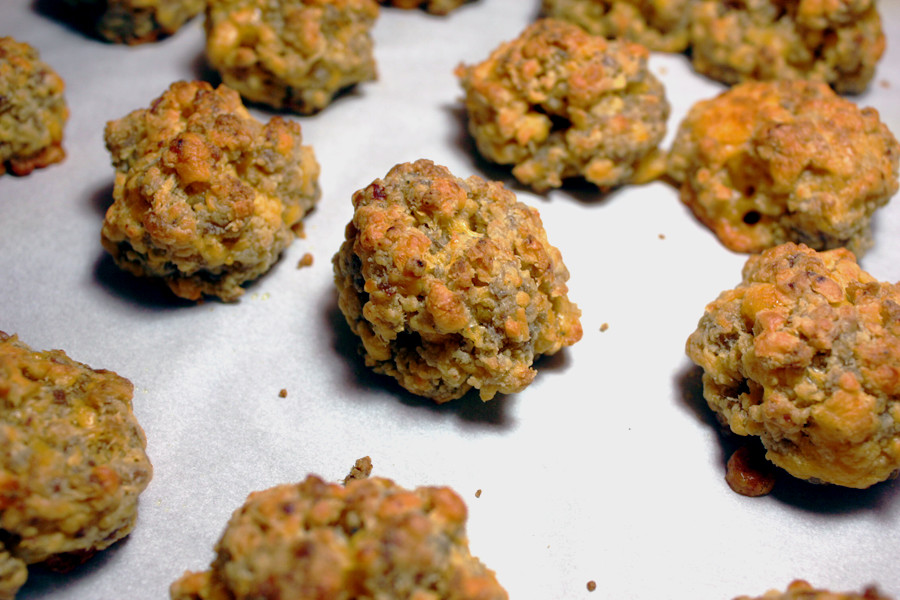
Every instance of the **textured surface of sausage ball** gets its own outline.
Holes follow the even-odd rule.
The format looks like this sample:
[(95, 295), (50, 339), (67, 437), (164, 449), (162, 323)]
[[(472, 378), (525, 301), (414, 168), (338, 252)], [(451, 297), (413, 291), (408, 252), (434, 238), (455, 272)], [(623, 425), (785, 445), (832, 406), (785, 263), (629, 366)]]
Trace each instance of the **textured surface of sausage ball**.
[(851, 592), (834, 592), (814, 587), (804, 580), (794, 580), (784, 591), (776, 590), (771, 590), (759, 597), (741, 596), (734, 600), (891, 600), (891, 598), (881, 595), (875, 587), (866, 588), (861, 593)]
[(543, 14), (549, 17), (568, 21), (580, 26), (591, 34), (609, 38), (624, 38), (641, 44), (652, 50), (666, 52), (682, 52), (687, 49), (690, 40), (689, 7), (694, 0), (543, 0), (542, 6)]
[(317, 112), (327, 106), (338, 92), (357, 83), (374, 80), (377, 76), (370, 31), (378, 16), (379, 7), (375, 0), (208, 0), (206, 26), (206, 51), (209, 62), (220, 74), (224, 82), (238, 91), (246, 100), (305, 114)]
[(202, 11), (206, 0), (64, 0), (73, 10), (72, 16), (79, 23), (109, 42), (134, 45), (157, 41), (178, 31), (184, 24)]
[(66, 156), (62, 144), (64, 127), (69, 115), (64, 95), (64, 82), (52, 68), (40, 59), (38, 51), (26, 43), (19, 42), (10, 37), (0, 37), (0, 176), (8, 169), (17, 175), (27, 175), (37, 168), (41, 168), (63, 160)]
[(537, 211), (521, 203), (501, 184), (473, 176), (465, 180), (453, 176), (446, 168), (425, 160), (395, 166), (384, 178), (353, 194), (354, 215), (346, 230), (346, 240), (333, 260), (340, 308), (354, 333), (361, 338), (366, 364), (393, 377), (410, 392), (443, 402), (458, 398), (474, 386), (485, 401), (499, 393), (513, 393), (524, 389), (534, 378), (533, 360), (541, 354), (552, 354), (581, 339), (580, 311), (567, 297), (568, 272), (557, 249), (550, 245)]
[(885, 40), (875, 0), (736, 0), (728, 2), (717, 0), (697, 0), (691, 8), (691, 55), (694, 68), (700, 73), (729, 84), (747, 80), (773, 80), (802, 78), (826, 82), (841, 93), (858, 93), (864, 91), (874, 74), (876, 65), (885, 51)]
[(817, 252), (805, 246), (788, 243), (749, 258), (743, 270), (743, 281), (710, 303), (686, 346), (688, 356), (703, 369), (703, 394), (710, 407), (736, 434), (758, 436), (767, 450), (766, 457), (796, 477), (862, 489), (891, 477), (900, 467), (900, 284), (880, 283), (860, 268), (846, 248)]
[(149, 106), (107, 124), (105, 137), (116, 171), (113, 205), (108, 209), (102, 231), (102, 242), (120, 267), (139, 276), (162, 277), (176, 295), (197, 300), (205, 293), (228, 301), (237, 299), (244, 291), (240, 285), (265, 273), (294, 238), (294, 230), (319, 198), (318, 167), (312, 148), (302, 145), (300, 125), (275, 116), (266, 125), (255, 120), (244, 108), (237, 93), (223, 85), (215, 90), (205, 82), (177, 82)]
[(465, 529), (468, 509), (458, 495), (447, 487), (421, 487), (409, 491), (386, 479), (377, 477), (350, 481), (344, 486), (327, 483), (312, 475), (299, 484), (278, 486), (249, 495), (244, 505), (234, 513), (216, 547), (217, 556), (208, 572), (188, 572), (170, 587), (172, 600), (247, 600), (261, 598), (272, 600), (351, 600), (356, 598), (470, 600), (505, 600), (508, 596), (491, 571), (470, 554)]
[(582, 177), (605, 190), (625, 183), (651, 180), (664, 171), (664, 161), (656, 146), (664, 138), (669, 107), (662, 84), (647, 69), (648, 51), (642, 46), (624, 41), (610, 41), (591, 35), (571, 23), (544, 18), (526, 28), (516, 40), (499, 45), (485, 62), (471, 66), (460, 65), (455, 71), (465, 91), (468, 126), (482, 155), (496, 163), (514, 165), (512, 173), (521, 182), (540, 192), (561, 186), (565, 178)]
[(132, 383), (110, 371), (96, 370), (70, 359), (63, 351), (36, 352), (16, 338), (0, 331), (0, 598), (12, 598), (26, 581), (28, 565), (53, 560), (63, 564), (70, 559), (81, 560), (128, 535), (136, 523), (138, 498), (151, 479), (152, 467), (145, 453), (146, 438), (131, 409)]
[(445, 15), (466, 3), (475, 0), (377, 0), (382, 4), (404, 9), (410, 9), (422, 7), (429, 13), (439, 15)]
[(789, 241), (802, 242), (818, 250), (844, 246), (861, 256), (871, 245), (870, 219), (874, 211), (885, 204), (897, 190), (900, 147), (873, 107), (861, 109), (820, 83), (797, 80), (780, 82), (747, 82), (693, 106), (679, 128), (669, 156), (669, 173), (680, 185), (680, 197), (731, 251), (754, 252)]

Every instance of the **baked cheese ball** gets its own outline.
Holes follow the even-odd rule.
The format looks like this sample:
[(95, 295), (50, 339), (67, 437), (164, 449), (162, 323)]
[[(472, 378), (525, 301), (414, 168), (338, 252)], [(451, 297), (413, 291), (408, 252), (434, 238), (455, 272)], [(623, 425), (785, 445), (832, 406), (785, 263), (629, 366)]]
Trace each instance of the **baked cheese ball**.
[(114, 43), (133, 45), (153, 42), (176, 33), (183, 25), (201, 12), (207, 0), (64, 0), (75, 12), (73, 13), (79, 22), (85, 24), (92, 31), (105, 40)]
[(834, 592), (824, 589), (814, 587), (804, 580), (794, 580), (783, 592), (776, 589), (771, 590), (759, 597), (741, 596), (734, 600), (891, 600), (890, 598), (879, 593), (875, 586), (864, 589), (861, 593), (851, 592)]
[(496, 163), (513, 166), (512, 172), (517, 180), (539, 192), (562, 186), (565, 179), (581, 177), (605, 190), (627, 183), (639, 183), (653, 179), (665, 171), (665, 161), (657, 146), (665, 134), (669, 107), (662, 84), (647, 68), (648, 49), (628, 41), (610, 41), (589, 34), (574, 24), (554, 19), (542, 19), (527, 27), (515, 40), (501, 44), (484, 62), (470, 66), (460, 65), (455, 71), (465, 92), (468, 126), (482, 156)]
[(898, 166), (900, 146), (873, 108), (860, 108), (821, 83), (797, 80), (774, 82), (744, 82), (713, 98), (695, 103), (679, 127), (668, 158), (668, 172), (680, 188), (680, 197), (703, 224), (710, 228), (727, 248), (737, 252), (753, 253), (789, 241), (805, 244), (818, 250), (845, 246), (860, 257), (872, 244), (870, 221), (875, 210), (886, 204), (898, 188)]
[(642, 44), (651, 50), (665, 52), (683, 52), (688, 48), (690, 41), (690, 5), (696, 0), (542, 0), (542, 11), (545, 16), (572, 22), (592, 34), (608, 38), (623, 38)]
[(304, 114), (312, 114), (328, 106), (339, 92), (356, 84), (377, 79), (371, 30), (379, 14), (379, 5), (373, 0), (208, 0), (206, 25), (206, 51), (209, 63), (219, 72), (224, 83), (237, 90), (246, 100)]
[(169, 588), (172, 600), (314, 600), (370, 598), (424, 600), (506, 600), (509, 596), (496, 580), (495, 574), (470, 554), (465, 529), (468, 509), (456, 493), (447, 487), (420, 487), (408, 491), (388, 479), (378, 477), (351, 480), (345, 486), (328, 483), (313, 475), (298, 484), (282, 485), (250, 494), (242, 507), (235, 511), (216, 547), (216, 556), (207, 572), (187, 572)]
[(710, 407), (735, 434), (759, 436), (769, 460), (797, 478), (862, 489), (892, 477), (900, 468), (900, 284), (880, 283), (858, 266), (852, 253), (842, 248), (818, 252), (804, 245), (786, 243), (749, 258), (743, 270), (743, 281), (711, 302), (685, 345), (689, 358), (703, 369), (703, 394)]
[(773, 80), (803, 78), (827, 83), (840, 93), (862, 93), (874, 75), (876, 65), (885, 51), (885, 38), (875, 0), (736, 0), (725, 2), (718, 0), (696, 0), (691, 7), (691, 55), (694, 68), (699, 72), (719, 81), (732, 84), (748, 80)]
[(353, 196), (354, 214), (346, 229), (346, 239), (333, 260), (340, 309), (353, 332), (361, 338), (365, 363), (377, 372), (392, 376), (408, 391), (442, 403), (458, 398), (474, 387), (486, 401), (499, 392), (506, 394), (522, 391), (537, 375), (532, 363), (540, 355), (551, 355), (581, 339), (580, 309), (567, 298), (568, 272), (557, 249), (550, 245), (537, 211), (517, 201), (513, 193), (498, 182), (488, 182), (476, 176), (463, 180), (452, 175), (448, 169), (426, 160), (400, 164)]
[(152, 478), (152, 467), (145, 452), (146, 438), (132, 411), (132, 383), (113, 372), (93, 369), (68, 357), (62, 350), (36, 352), (16, 337), (0, 331), (0, 598), (12, 599), (27, 580), (29, 564), (44, 563), (60, 565), (81, 561), (128, 535), (136, 524), (139, 496)]
[(112, 206), (108, 209), (102, 228), (102, 244), (121, 268), (136, 275), (161, 278), (177, 296), (195, 301), (208, 294), (230, 302), (244, 294), (241, 285), (266, 273), (293, 240), (304, 216), (319, 199), (319, 166), (311, 147), (302, 145), (300, 125), (276, 116), (264, 125), (249, 115), (236, 92), (223, 85), (215, 89), (206, 82), (175, 82), (146, 109), (140, 109), (107, 124), (104, 136), (116, 171)]
[(458, 8), (464, 4), (474, 0), (377, 0), (382, 4), (404, 9), (412, 9), (422, 7), (429, 13), (443, 16)]
[(27, 43), (18, 41), (11, 37), (0, 37), (0, 176), (8, 171), (20, 176), (28, 175), (35, 169), (44, 167), (63, 160), (66, 156), (62, 144), (64, 129), (69, 113), (64, 94), (64, 81), (51, 67), (40, 59), (39, 52)]

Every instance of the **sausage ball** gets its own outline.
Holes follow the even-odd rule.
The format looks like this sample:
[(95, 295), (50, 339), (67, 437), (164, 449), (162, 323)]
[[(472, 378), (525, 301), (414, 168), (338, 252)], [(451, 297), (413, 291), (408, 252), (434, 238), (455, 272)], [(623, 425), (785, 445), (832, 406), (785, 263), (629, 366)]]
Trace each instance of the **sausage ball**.
[(224, 83), (237, 90), (246, 100), (304, 114), (312, 114), (328, 106), (337, 93), (355, 84), (376, 79), (377, 75), (370, 32), (379, 14), (379, 5), (373, 0), (208, 0), (206, 25), (206, 51), (209, 62), (220, 74)]
[(665, 52), (684, 52), (688, 47), (690, 39), (689, 7), (694, 0), (543, 0), (542, 6), (543, 14), (549, 17), (568, 21), (580, 26), (591, 34), (609, 38), (623, 38), (642, 44), (651, 50)]
[(686, 345), (687, 356), (703, 369), (703, 394), (710, 407), (735, 434), (758, 436), (766, 449), (766, 458), (795, 477), (862, 489), (889, 478), (900, 468), (900, 284), (880, 283), (858, 266), (852, 253), (843, 248), (820, 252), (790, 242), (750, 257), (743, 270), (743, 280), (736, 288), (724, 292), (708, 306)]
[(0, 597), (12, 599), (28, 577), (28, 565), (46, 562), (57, 566), (80, 562), (128, 535), (136, 524), (138, 497), (152, 478), (152, 467), (145, 452), (146, 438), (132, 411), (132, 383), (113, 372), (93, 369), (73, 360), (60, 350), (36, 352), (13, 335), (0, 332)]
[(509, 596), (496, 580), (495, 574), (470, 554), (465, 529), (468, 509), (456, 493), (445, 487), (420, 487), (409, 491), (387, 479), (376, 477), (349, 481), (345, 486), (324, 482), (313, 474), (298, 484), (282, 485), (250, 494), (242, 507), (235, 511), (216, 547), (217, 556), (207, 572), (187, 572), (169, 588), (172, 600), (306, 600), (372, 598), (467, 600), (506, 600)]
[(736, 252), (756, 252), (789, 241), (806, 244), (818, 250), (845, 246), (860, 256), (872, 245), (870, 222), (873, 211), (886, 204), (898, 188), (898, 166), (900, 146), (873, 108), (862, 108), (836, 95), (828, 86), (820, 83), (797, 80), (776, 82), (745, 82), (714, 98), (695, 103), (678, 129), (669, 157), (669, 174), (680, 186), (680, 197), (702, 223), (711, 229), (725, 246)]
[(64, 160), (65, 154), (62, 144), (64, 129), (69, 113), (64, 94), (64, 82), (54, 70), (40, 59), (38, 51), (26, 43), (17, 41), (11, 37), (0, 37), (0, 176), (8, 171), (21, 176), (28, 175), (34, 170)]
[(203, 10), (206, 0), (64, 0), (73, 10), (73, 17), (90, 30), (109, 42), (133, 45), (153, 42), (173, 34)]
[(466, 3), (474, 0), (377, 0), (382, 4), (404, 9), (412, 9), (422, 7), (429, 13), (439, 15), (445, 15)]
[(446, 168), (425, 160), (397, 165), (389, 173), (353, 195), (354, 214), (346, 229), (346, 240), (333, 260), (340, 308), (353, 332), (361, 338), (365, 363), (377, 372), (390, 375), (409, 391), (442, 403), (459, 397), (472, 388), (479, 389), (482, 400), (523, 390), (534, 378), (533, 360), (541, 354), (552, 354), (581, 339), (580, 310), (568, 299), (566, 282), (569, 275), (558, 250), (549, 244), (537, 211), (521, 203), (501, 184), (474, 176), (465, 180), (455, 177)]
[(749, 80), (810, 79), (827, 83), (840, 93), (859, 93), (865, 90), (885, 49), (885, 38), (875, 0), (734, 0), (727, 2), (716, 0), (696, 0), (691, 9), (691, 53), (693, 65), (698, 72), (728, 84)]
[(610, 41), (588, 34), (576, 25), (554, 19), (542, 19), (526, 28), (517, 39), (500, 45), (484, 62), (471, 66), (461, 65), (455, 70), (464, 90), (469, 129), (482, 155), (496, 163), (514, 165), (512, 172), (518, 181), (540, 192), (561, 186), (565, 178), (582, 177), (604, 190), (630, 182), (636, 183), (653, 179), (665, 170), (663, 158), (657, 147), (665, 134), (669, 107), (662, 85), (647, 68), (648, 51), (642, 46), (625, 41)]
[(802, 579), (791, 582), (785, 591), (771, 590), (759, 597), (741, 596), (734, 600), (892, 600), (888, 597), (881, 595), (875, 587), (868, 587), (862, 593), (850, 592), (833, 592), (828, 590), (815, 588)]
[(236, 300), (244, 291), (241, 285), (265, 273), (293, 240), (302, 218), (317, 203), (319, 167), (311, 147), (303, 146), (300, 125), (276, 116), (264, 125), (249, 115), (236, 92), (223, 85), (214, 89), (206, 82), (176, 82), (146, 109), (137, 110), (106, 125), (105, 137), (116, 171), (112, 205), (107, 212), (102, 230), (102, 243), (120, 267), (139, 276), (161, 277), (176, 295), (195, 301), (205, 294), (227, 301)]

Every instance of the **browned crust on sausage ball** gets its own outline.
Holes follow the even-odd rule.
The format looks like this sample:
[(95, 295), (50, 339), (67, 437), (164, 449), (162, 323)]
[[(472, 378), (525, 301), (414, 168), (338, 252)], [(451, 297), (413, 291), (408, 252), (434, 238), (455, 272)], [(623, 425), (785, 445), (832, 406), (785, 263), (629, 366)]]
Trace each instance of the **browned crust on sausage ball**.
[(828, 83), (841, 93), (859, 93), (865, 90), (885, 49), (886, 44), (876, 3), (872, 0), (735, 0), (727, 3), (716, 0), (697, 0), (691, 7), (691, 53), (694, 69), (716, 80), (731, 84), (749, 80), (811, 79)]
[(537, 211), (517, 201), (513, 193), (500, 184), (473, 176), (465, 180), (453, 176), (448, 169), (426, 160), (396, 165), (389, 173), (353, 195), (354, 215), (346, 230), (346, 240), (333, 260), (340, 307), (352, 330), (361, 338), (366, 364), (393, 377), (408, 391), (443, 402), (457, 398), (474, 386), (485, 401), (500, 393), (512, 393), (524, 389), (537, 374), (531, 365), (538, 355), (555, 353), (581, 339), (580, 311), (567, 297), (568, 272), (557, 249), (550, 245)]
[(460, 65), (455, 71), (464, 90), (469, 129), (481, 154), (495, 163), (513, 165), (512, 173), (519, 181), (540, 192), (561, 186), (566, 178), (582, 177), (604, 190), (626, 183), (648, 181), (664, 172), (664, 160), (656, 147), (665, 135), (669, 107), (662, 85), (647, 68), (648, 50), (642, 46), (627, 41), (610, 41), (591, 35), (571, 23), (544, 18), (526, 28), (517, 39), (501, 44), (484, 62), (471, 66)]
[(215, 90), (206, 82), (177, 82), (149, 106), (107, 124), (105, 137), (116, 171), (113, 205), (108, 209), (102, 231), (102, 242), (120, 267), (139, 276), (161, 277), (179, 297), (195, 300), (206, 294), (231, 302), (244, 293), (241, 285), (265, 273), (293, 240), (302, 218), (317, 203), (319, 166), (310, 147), (302, 145), (300, 125), (276, 116), (264, 125), (253, 118), (241, 103), (239, 94), (223, 85)]
[(325, 108), (340, 91), (355, 84), (376, 79), (377, 75), (370, 32), (379, 14), (379, 5), (373, 0), (208, 0), (206, 25), (206, 51), (209, 62), (220, 74), (224, 83), (237, 90), (246, 100), (309, 115)]
[(745, 82), (713, 98), (695, 103), (679, 127), (668, 161), (669, 174), (680, 184), (680, 197), (701, 221), (732, 251), (755, 252), (789, 241), (804, 243), (818, 250), (845, 246), (860, 256), (872, 245), (870, 222), (873, 211), (886, 204), (898, 188), (898, 168), (900, 145), (873, 108), (860, 108), (821, 83), (798, 80), (777, 82)]
[(767, 458), (796, 477), (861, 489), (890, 478), (900, 467), (900, 284), (880, 283), (859, 267), (852, 253), (844, 249), (817, 252), (805, 246), (788, 243), (749, 258), (743, 270), (743, 281), (708, 305), (685, 349), (690, 358), (703, 369), (703, 394), (712, 410), (737, 434), (758, 436), (767, 450)]
[(65, 85), (61, 77), (48, 65), (40, 59), (39, 52), (27, 43), (17, 41), (11, 37), (0, 37), (0, 176), (8, 170), (19, 176), (29, 175), (34, 169), (42, 168), (63, 160), (66, 156), (62, 144), (64, 129), (69, 113), (64, 94)]
[(445, 15), (467, 3), (475, 0), (377, 0), (383, 5), (388, 5), (396, 8), (407, 9), (423, 8), (429, 13), (437, 15)]
[(505, 600), (508, 596), (491, 571), (470, 554), (465, 529), (468, 509), (458, 495), (448, 487), (420, 487), (410, 491), (381, 476), (349, 481), (346, 486), (325, 482), (314, 475), (298, 484), (284, 485), (253, 493), (233, 515), (216, 547), (217, 556), (207, 572), (188, 572), (171, 586), (171, 600), (247, 600), (264, 597), (270, 600), (310, 600), (326, 598), (411, 598), (453, 600)]
[(71, 17), (84, 26), (108, 42), (135, 45), (153, 42), (176, 33), (183, 25), (202, 11), (205, 5), (205, 0), (63, 0), (71, 9)]
[(55, 560), (57, 564), (104, 549), (129, 534), (136, 522), (138, 497), (151, 480), (152, 467), (145, 453), (146, 438), (132, 411), (132, 383), (111, 371), (95, 370), (71, 359), (61, 349), (38, 353), (15, 337), (0, 331), (0, 597), (11, 598), (26, 581), (28, 565)]
[(758, 597), (740, 596), (734, 600), (891, 600), (890, 597), (881, 595), (875, 586), (866, 587), (862, 592), (835, 592), (828, 590), (814, 587), (806, 581), (798, 579), (791, 582), (784, 591), (773, 589)]

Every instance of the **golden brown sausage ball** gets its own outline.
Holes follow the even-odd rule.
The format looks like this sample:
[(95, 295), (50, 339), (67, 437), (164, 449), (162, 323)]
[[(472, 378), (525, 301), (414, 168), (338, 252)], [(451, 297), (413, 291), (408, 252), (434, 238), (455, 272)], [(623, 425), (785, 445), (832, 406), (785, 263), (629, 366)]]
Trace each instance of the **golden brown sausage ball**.
[(439, 15), (445, 15), (466, 3), (474, 0), (377, 0), (382, 4), (404, 9), (412, 9), (420, 7), (424, 8), (428, 13)]
[(859, 108), (821, 83), (798, 80), (778, 82), (745, 82), (714, 98), (695, 103), (680, 126), (669, 156), (669, 173), (680, 186), (681, 198), (703, 224), (710, 228), (725, 246), (737, 252), (755, 252), (789, 241), (804, 243), (818, 250), (845, 246), (860, 256), (872, 245), (870, 222), (873, 211), (886, 204), (898, 188), (898, 166), (900, 146), (873, 108)]
[(70, 359), (62, 350), (36, 352), (17, 338), (0, 331), (0, 598), (13, 598), (27, 579), (28, 565), (46, 562), (60, 564), (83, 560), (128, 535), (136, 523), (138, 497), (152, 478), (152, 467), (145, 453), (146, 438), (132, 411), (132, 383), (112, 372), (94, 369)]
[(540, 192), (561, 186), (566, 178), (583, 177), (604, 190), (630, 182), (640, 182), (655, 178), (664, 170), (664, 160), (657, 147), (665, 134), (669, 107), (662, 84), (647, 70), (648, 51), (642, 46), (624, 41), (610, 41), (589, 34), (576, 26), (559, 20), (543, 19), (527, 27), (517, 39), (500, 45), (484, 62), (471, 66), (460, 65), (456, 71), (464, 90), (470, 130), (482, 155), (496, 163), (514, 165), (512, 172), (516, 179)]
[(448, 169), (426, 160), (396, 165), (389, 173), (353, 195), (354, 215), (346, 230), (346, 240), (333, 260), (340, 308), (354, 333), (361, 338), (366, 365), (393, 377), (410, 392), (444, 402), (457, 398), (472, 388), (479, 389), (482, 400), (523, 390), (534, 378), (533, 360), (543, 354), (552, 354), (581, 339), (580, 310), (567, 297), (568, 272), (557, 249), (550, 245), (537, 211), (517, 201), (513, 193), (500, 184), (474, 176), (464, 180), (453, 176)]
[(590, 33), (607, 38), (624, 38), (643, 45), (651, 50), (666, 52), (682, 52), (687, 49), (690, 39), (690, 5), (696, 0), (542, 0), (543, 15), (567, 21), (580, 26)]
[(306, 600), (372, 598), (464, 600), (506, 600), (509, 596), (496, 580), (495, 574), (470, 554), (465, 529), (468, 509), (456, 493), (445, 487), (420, 487), (410, 491), (380, 477), (351, 480), (344, 486), (326, 482), (312, 475), (299, 484), (283, 485), (250, 494), (244, 505), (234, 513), (216, 547), (217, 557), (206, 572), (186, 572), (170, 589), (172, 600)]
[(40, 59), (39, 52), (27, 43), (17, 41), (11, 37), (0, 37), (0, 176), (8, 170), (19, 176), (29, 175), (33, 170), (64, 160), (65, 154), (62, 144), (64, 129), (69, 113), (64, 95), (64, 82), (52, 68)]
[(875, 587), (867, 587), (862, 593), (850, 592), (834, 592), (814, 587), (804, 580), (796, 580), (791, 582), (785, 591), (771, 590), (759, 597), (741, 596), (734, 600), (892, 600), (888, 597), (881, 595)]
[(292, 241), (304, 215), (312, 209), (319, 197), (318, 166), (312, 148), (302, 145), (300, 125), (276, 116), (264, 125), (249, 115), (236, 92), (223, 85), (215, 89), (205, 82), (176, 82), (149, 106), (107, 124), (105, 137), (116, 171), (113, 205), (108, 209), (102, 231), (102, 242), (120, 267), (139, 276), (161, 277), (178, 297), (196, 300), (204, 294), (231, 301), (243, 294), (242, 284), (263, 275)]
[(377, 75), (370, 32), (379, 14), (379, 5), (373, 0), (208, 0), (206, 25), (206, 49), (209, 62), (220, 74), (224, 83), (237, 90), (246, 100), (309, 115), (325, 108), (338, 92), (355, 84), (376, 79)]
[(736, 0), (725, 2), (718, 0), (696, 0), (691, 9), (691, 55), (694, 68), (699, 72), (719, 81), (732, 84), (747, 80), (772, 80), (802, 78), (825, 82), (841, 93), (859, 93), (865, 90), (885, 49), (885, 40), (875, 0)]
[(853, 255), (844, 248), (820, 252), (790, 242), (749, 258), (743, 270), (743, 282), (711, 302), (685, 345), (688, 356), (703, 369), (703, 394), (710, 407), (735, 434), (758, 436), (767, 450), (766, 458), (796, 477), (861, 489), (887, 479), (900, 469), (900, 285), (878, 282), (858, 266)]
[(187, 22), (203, 10), (206, 0), (65, 0), (73, 9), (75, 18), (108, 42), (134, 45), (152, 42), (175, 33)]

